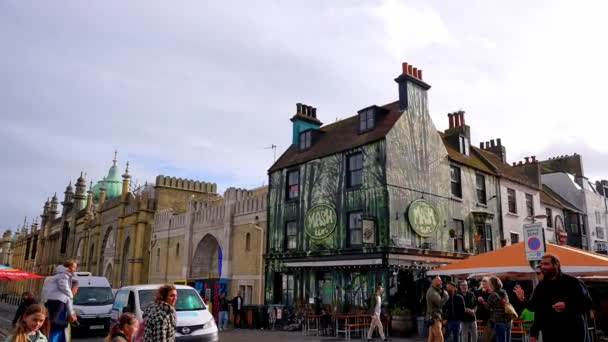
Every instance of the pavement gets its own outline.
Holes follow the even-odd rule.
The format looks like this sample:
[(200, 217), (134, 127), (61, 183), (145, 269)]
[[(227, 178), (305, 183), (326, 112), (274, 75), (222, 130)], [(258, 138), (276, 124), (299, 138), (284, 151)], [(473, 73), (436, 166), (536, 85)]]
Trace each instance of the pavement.
[[(265, 330), (238, 329), (230, 329), (220, 333), (220, 342), (238, 342), (242, 341), (253, 342), (285, 341), (298, 342), (331, 341), (344, 341), (345, 338), (308, 336), (303, 336), (302, 331), (292, 332)], [(12, 320), (18, 307), (4, 303), (0, 303), (0, 340), (11, 331)], [(104, 336), (95, 336), (93, 337), (74, 338), (72, 342), (104, 342)], [(425, 341), (425, 338), (395, 338), (391, 337), (390, 340), (396, 342), (416, 342)], [(374, 341), (381, 341), (378, 337)], [(355, 337), (353, 340), (361, 340)]]

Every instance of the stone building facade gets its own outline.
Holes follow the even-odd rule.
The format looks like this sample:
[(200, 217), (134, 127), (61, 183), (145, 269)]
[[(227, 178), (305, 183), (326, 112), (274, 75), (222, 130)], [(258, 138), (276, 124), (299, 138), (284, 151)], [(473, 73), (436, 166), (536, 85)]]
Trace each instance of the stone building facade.
[(156, 213), (152, 228), (151, 261), (153, 266), (149, 270), (148, 282), (153, 283), (182, 283), (191, 285), (201, 292), (212, 304), (212, 311), (217, 314), (217, 304), (220, 293), (224, 293), (230, 298), (240, 291), (246, 304), (263, 304), (263, 261), (262, 256), (265, 244), (267, 197), (267, 187), (250, 190), (231, 188), (227, 189), (222, 197), (205, 200), (192, 200), (188, 202), (186, 212), (180, 213), (173, 208), (164, 208)]

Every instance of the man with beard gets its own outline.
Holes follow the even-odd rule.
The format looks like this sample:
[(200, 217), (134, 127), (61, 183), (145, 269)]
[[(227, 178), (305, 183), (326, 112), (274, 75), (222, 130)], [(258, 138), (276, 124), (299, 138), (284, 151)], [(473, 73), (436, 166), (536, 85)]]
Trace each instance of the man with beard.
[(442, 279), (438, 276), (433, 279), (430, 287), (426, 294), (427, 308), (426, 313), (429, 326), (428, 342), (442, 342), (444, 341), (442, 321), (442, 317), (443, 307), (448, 299), (448, 295), (446, 291), (442, 290)]
[(536, 342), (540, 331), (544, 342), (566, 341), (571, 342), (585, 342), (589, 340), (586, 317), (591, 307), (592, 301), (584, 284), (578, 279), (561, 272), (559, 257), (546, 253), (542, 258), (540, 265), (544, 278), (536, 288), (531, 299), (532, 305), (535, 310), (535, 320), (531, 335), (530, 342)]

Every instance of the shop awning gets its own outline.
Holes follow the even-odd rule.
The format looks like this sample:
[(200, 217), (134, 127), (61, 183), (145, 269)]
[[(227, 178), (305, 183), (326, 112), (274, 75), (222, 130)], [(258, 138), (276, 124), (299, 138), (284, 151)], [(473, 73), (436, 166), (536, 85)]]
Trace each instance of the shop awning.
[[(427, 275), (443, 275), (447, 276), (456, 275), (493, 274), (497, 275), (510, 273), (529, 274), (534, 272), (525, 256), (525, 247), (523, 241), (494, 251), (473, 256), (467, 259), (449, 264), (427, 272)], [(560, 257), (562, 272), (575, 275), (597, 275), (601, 274), (608, 275), (608, 257), (595, 253), (567, 246), (561, 246), (550, 244), (546, 245), (547, 252)]]

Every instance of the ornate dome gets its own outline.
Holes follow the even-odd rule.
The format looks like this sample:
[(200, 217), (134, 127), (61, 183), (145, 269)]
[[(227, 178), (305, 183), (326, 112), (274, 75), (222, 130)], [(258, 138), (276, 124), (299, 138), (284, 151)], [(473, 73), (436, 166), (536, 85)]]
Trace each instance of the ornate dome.
[(106, 200), (120, 197), (122, 194), (122, 179), (120, 175), (118, 170), (116, 156), (114, 157), (113, 163), (108, 172), (107, 176), (97, 183), (93, 188), (93, 196), (95, 201), (99, 201), (99, 194), (102, 187), (105, 188)]

